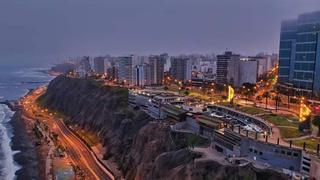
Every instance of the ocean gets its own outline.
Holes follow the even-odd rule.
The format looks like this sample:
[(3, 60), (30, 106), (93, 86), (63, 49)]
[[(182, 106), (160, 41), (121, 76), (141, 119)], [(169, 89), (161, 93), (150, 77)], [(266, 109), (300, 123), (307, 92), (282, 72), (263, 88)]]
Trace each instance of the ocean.
[[(0, 101), (11, 100), (15, 100), (26, 94), (29, 90), (38, 86), (46, 83), (53, 78), (41, 71), (49, 68), (17, 68), (19, 67), (11, 68), (4, 68), (0, 67)], [(13, 135), (11, 124), (9, 123), (14, 113), (9, 109), (6, 105), (0, 104), (0, 179), (6, 180), (10, 180), (15, 179), (15, 172), (20, 169), (20, 165), (14, 161), (13, 155), (18, 152), (13, 152), (11, 148), (11, 139)]]

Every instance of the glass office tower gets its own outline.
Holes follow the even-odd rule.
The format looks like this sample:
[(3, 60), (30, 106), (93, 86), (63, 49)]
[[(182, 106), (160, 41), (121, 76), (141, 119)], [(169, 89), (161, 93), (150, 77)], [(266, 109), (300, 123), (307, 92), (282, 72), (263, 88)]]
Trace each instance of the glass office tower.
[(280, 39), (279, 60), (279, 84), (288, 84), (292, 85), (295, 91), (311, 94), (319, 96), (320, 88), (320, 35), (319, 37), (320, 29), (320, 11), (315, 12), (300, 14), (296, 20), (287, 20), (282, 22), (281, 29)]

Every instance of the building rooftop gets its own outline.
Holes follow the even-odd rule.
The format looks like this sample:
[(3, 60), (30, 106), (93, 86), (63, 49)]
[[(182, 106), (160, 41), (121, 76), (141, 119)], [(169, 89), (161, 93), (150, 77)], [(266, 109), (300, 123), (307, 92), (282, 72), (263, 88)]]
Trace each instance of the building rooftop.
[(162, 107), (164, 110), (170, 113), (175, 115), (179, 115), (182, 114), (187, 113), (187, 111), (181, 108), (175, 107), (177, 106), (167, 104), (163, 104)]
[(222, 124), (223, 122), (223, 121), (217, 118), (211, 117), (204, 115), (198, 115), (197, 117), (196, 115), (196, 120), (208, 126), (216, 128), (214, 127), (216, 127)]

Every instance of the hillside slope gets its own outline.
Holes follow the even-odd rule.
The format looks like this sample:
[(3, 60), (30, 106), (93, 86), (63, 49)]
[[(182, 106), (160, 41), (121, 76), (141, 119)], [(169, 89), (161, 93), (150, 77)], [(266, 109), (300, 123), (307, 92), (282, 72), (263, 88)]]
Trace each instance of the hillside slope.
[(186, 139), (189, 135), (171, 132), (167, 123), (152, 122), (152, 120), (147, 114), (140, 110), (133, 110), (128, 104), (128, 90), (123, 88), (104, 86), (92, 80), (84, 79), (76, 79), (59, 76), (50, 83), (46, 93), (38, 99), (40, 104), (50, 109), (58, 112), (66, 116), (66, 123), (76, 124), (83, 128), (89, 129), (97, 133), (103, 140), (102, 144), (106, 147), (105, 158), (110, 158), (115, 161), (126, 179), (233, 179), (286, 179), (277, 173), (269, 171), (258, 172), (249, 166), (245, 167), (223, 166), (217, 162), (209, 161), (197, 161), (195, 159), (201, 156), (192, 152), (186, 148)]

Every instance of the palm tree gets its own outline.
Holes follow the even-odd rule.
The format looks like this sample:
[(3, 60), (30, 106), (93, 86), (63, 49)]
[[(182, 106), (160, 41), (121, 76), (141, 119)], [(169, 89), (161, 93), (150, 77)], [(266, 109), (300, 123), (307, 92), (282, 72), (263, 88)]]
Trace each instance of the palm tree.
[(266, 102), (266, 108), (267, 110), (268, 100), (270, 97), (270, 93), (267, 91), (263, 93), (262, 97), (265, 98)]
[(224, 90), (224, 86), (220, 84), (217, 84), (215, 88), (216, 92), (217, 90), (220, 95)]
[(282, 99), (281, 98), (277, 93), (273, 98), (274, 101), (275, 99), (275, 109), (277, 112), (279, 104), (280, 103)]
[(188, 90), (185, 90), (184, 93), (184, 95), (188, 96), (190, 94)]
[(257, 104), (256, 101), (260, 102), (260, 104), (262, 100), (262, 96), (258, 95), (255, 97), (256, 102), (255, 100), (254, 102), (254, 106), (258, 105)]
[(320, 116), (315, 116), (313, 120), (312, 121), (313, 125), (317, 126), (318, 128), (318, 136), (320, 136)]
[(262, 99), (262, 96), (258, 95), (257, 97), (256, 95), (256, 100), (259, 101), (263, 100)]

